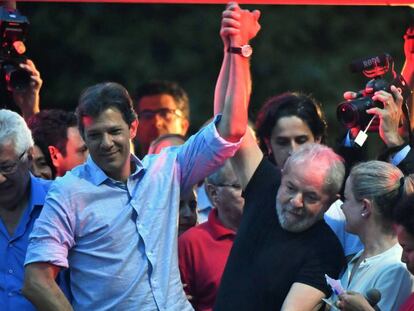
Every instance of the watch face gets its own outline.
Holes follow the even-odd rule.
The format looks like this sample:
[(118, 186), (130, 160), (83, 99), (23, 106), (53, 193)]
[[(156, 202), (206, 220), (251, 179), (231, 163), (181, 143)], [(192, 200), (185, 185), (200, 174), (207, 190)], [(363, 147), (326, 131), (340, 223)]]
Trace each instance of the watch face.
[(249, 45), (243, 45), (241, 48), (241, 54), (245, 57), (249, 57), (251, 56), (253, 51), (252, 52), (252, 47)]

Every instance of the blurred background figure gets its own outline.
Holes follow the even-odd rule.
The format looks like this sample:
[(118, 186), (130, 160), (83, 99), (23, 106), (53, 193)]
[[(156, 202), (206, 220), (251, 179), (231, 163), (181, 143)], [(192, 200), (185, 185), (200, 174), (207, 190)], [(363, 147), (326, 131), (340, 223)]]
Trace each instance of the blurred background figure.
[(176, 146), (184, 144), (186, 139), (183, 135), (179, 134), (165, 134), (160, 136), (151, 142), (148, 150), (148, 154), (159, 154), (163, 148), (172, 146)]
[(32, 155), (33, 156), (30, 167), (31, 172), (34, 176), (45, 179), (54, 179), (54, 172), (53, 165), (50, 158), (49, 153), (47, 146), (43, 146), (41, 141), (37, 139), (34, 139), (34, 143)]
[(382, 310), (396, 311), (411, 293), (413, 284), (412, 278), (405, 265), (400, 261), (403, 251), (397, 240), (392, 223), (393, 209), (405, 193), (412, 193), (414, 189), (410, 177), (405, 178), (402, 172), (392, 164), (380, 161), (370, 161), (353, 166), (345, 186), (344, 201), (342, 208), (346, 218), (346, 230), (357, 235), (365, 248), (352, 258), (341, 278), (341, 283), (345, 290), (366, 294), (371, 289), (376, 288), (381, 294), (381, 299), (377, 306)]
[(135, 152), (139, 157), (143, 157), (148, 151), (151, 142), (163, 134), (178, 134), (186, 136), (189, 126), (189, 116), (190, 112), (188, 95), (176, 82), (164, 81), (152, 81), (142, 85), (137, 89), (135, 99), (135, 110), (138, 116), (139, 122), (138, 133), (136, 139)]
[(233, 170), (231, 163), (228, 159), (224, 166), (207, 178), (205, 185), (213, 206), (206, 222), (190, 229), (180, 237), (178, 242), (179, 250), (179, 264), (182, 280), (187, 296), (192, 297), (190, 300), (195, 310), (212, 310), (215, 302), (217, 292), (228, 256), (230, 252), (238, 228), (241, 220), (244, 203), (241, 193), (242, 188)]
[[(56, 109), (42, 111), (29, 118), (28, 123), (36, 144), (42, 152), (47, 164), (52, 165), (52, 178), (65, 175), (64, 174), (69, 170), (80, 164), (84, 163), (88, 155), (88, 150), (83, 139), (80, 134), (78, 128), (76, 115), (72, 112), (68, 112)], [(39, 169), (32, 165), (32, 172), (37, 173)]]

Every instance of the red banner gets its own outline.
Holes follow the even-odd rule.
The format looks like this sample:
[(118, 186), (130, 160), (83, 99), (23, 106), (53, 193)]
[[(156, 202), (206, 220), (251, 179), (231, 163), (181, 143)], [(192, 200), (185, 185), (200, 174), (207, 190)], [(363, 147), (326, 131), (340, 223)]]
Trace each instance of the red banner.
[[(383, 5), (414, 6), (414, 0), (391, 0), (387, 1), (373, 0), (238, 0), (238, 4), (250, 4), (271, 5), (275, 4), (284, 5)], [(227, 0), (25, 0), (21, 2), (71, 2), (84, 3), (88, 2), (103, 3), (153, 3), (176, 4), (224, 4), (230, 1)]]

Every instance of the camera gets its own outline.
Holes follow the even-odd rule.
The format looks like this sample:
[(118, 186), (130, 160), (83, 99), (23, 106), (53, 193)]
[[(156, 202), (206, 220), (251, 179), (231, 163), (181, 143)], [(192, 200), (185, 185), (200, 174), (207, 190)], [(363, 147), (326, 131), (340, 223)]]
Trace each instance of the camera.
[(3, 84), (8, 91), (23, 90), (29, 86), (31, 80), (29, 72), (19, 67), (19, 64), (26, 60), (25, 52), (26, 50), (24, 43), (26, 36), (29, 23), (27, 18), (19, 13), (17, 10), (11, 10), (0, 6), (0, 83)]
[[(401, 75), (397, 75), (393, 67), (394, 65), (392, 57), (385, 52), (384, 54), (355, 61), (350, 64), (350, 68), (352, 72), (362, 72), (366, 77), (371, 78), (367, 83), (364, 89), (357, 92), (357, 97), (352, 100), (340, 103), (337, 108), (337, 120), (347, 128), (359, 127), (363, 130), (370, 124), (368, 131), (378, 131), (379, 122), (377, 117), (370, 123), (373, 116), (366, 113), (366, 110), (376, 107), (380, 108), (384, 108), (383, 103), (372, 99), (373, 95), (378, 91), (383, 90), (391, 93), (390, 86), (393, 85), (400, 89), (405, 102), (410, 97), (411, 90), (404, 79)], [(389, 72), (390, 68), (394, 79), (389, 83), (384, 77)]]

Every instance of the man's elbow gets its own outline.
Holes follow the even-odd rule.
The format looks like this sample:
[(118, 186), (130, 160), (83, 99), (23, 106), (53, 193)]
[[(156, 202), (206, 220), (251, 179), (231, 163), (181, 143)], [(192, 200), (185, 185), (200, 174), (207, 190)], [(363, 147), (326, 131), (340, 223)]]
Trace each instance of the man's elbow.
[(221, 136), (226, 140), (230, 142), (239, 142), (244, 136), (246, 132), (246, 125), (231, 124), (233, 125), (226, 130), (224, 130), (220, 132)]

